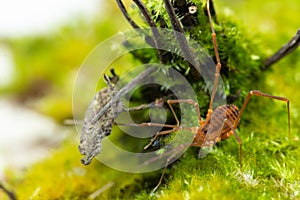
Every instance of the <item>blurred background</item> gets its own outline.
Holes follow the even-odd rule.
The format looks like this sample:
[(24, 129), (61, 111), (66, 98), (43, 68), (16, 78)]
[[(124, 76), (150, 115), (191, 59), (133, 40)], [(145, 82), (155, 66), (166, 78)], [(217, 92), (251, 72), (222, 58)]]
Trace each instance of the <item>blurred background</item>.
[(64, 131), (60, 126), (65, 118), (72, 118), (72, 88), (76, 73), (84, 59), (93, 48), (101, 41), (117, 32), (119, 27), (117, 18), (109, 18), (113, 13), (117, 13), (114, 4), (110, 5), (101, 0), (75, 1), (64, 0), (44, 1), (31, 0), (26, 2), (14, 0), (7, 2), (2, 2), (0, 8), (0, 119), (1, 123), (0, 130), (0, 180), (4, 175), (3, 168), (12, 167), (21, 168), (42, 157), (55, 145), (64, 138)]
[[(130, 28), (118, 9), (115, 1), (95, 0), (46, 0), (42, 1), (34, 0), (23, 1), (19, 0), (1, 1), (0, 8), (0, 181), (8, 181), (11, 175), (18, 181), (18, 176), (22, 177), (25, 168), (29, 168), (34, 163), (49, 156), (67, 140), (71, 140), (72, 151), (80, 159), (76, 146), (78, 141), (78, 134), (74, 129), (64, 126), (63, 121), (72, 118), (72, 91), (77, 71), (85, 58), (96, 45), (107, 38), (119, 32)], [(299, 19), (300, 1), (286, 2), (280, 0), (252, 1), (243, 1), (215, 0), (216, 11), (243, 23), (248, 32), (259, 35), (259, 39), (266, 52), (272, 53), (291, 38), (300, 26)], [(280, 95), (287, 96), (291, 93), (291, 101), (298, 102), (298, 96), (293, 96), (291, 92), (284, 93), (284, 83), (273, 82), (272, 76), (280, 74), (291, 84), (300, 84), (300, 72), (292, 65), (288, 71), (280, 71), (279, 67), (275, 68), (269, 82), (271, 88)], [(297, 117), (300, 109), (294, 106), (292, 111)], [(297, 56), (292, 56), (293, 62), (298, 64)], [(131, 1), (126, 1), (128, 6)]]

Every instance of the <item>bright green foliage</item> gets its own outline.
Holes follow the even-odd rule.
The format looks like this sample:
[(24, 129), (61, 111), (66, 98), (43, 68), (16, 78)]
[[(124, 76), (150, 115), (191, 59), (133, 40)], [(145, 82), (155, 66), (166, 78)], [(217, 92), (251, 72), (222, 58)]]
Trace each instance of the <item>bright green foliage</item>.
[[(77, 150), (77, 140), (68, 138), (69, 141), (64, 143), (61, 147), (51, 153), (53, 154), (43, 161), (30, 167), (25, 173), (23, 178), (19, 178), (11, 172), (11, 185), (16, 185), (16, 194), (19, 199), (85, 199), (98, 190), (106, 186), (108, 187), (101, 192), (101, 199), (114, 199), (121, 196), (127, 199), (136, 191), (141, 190), (140, 186), (141, 174), (136, 174), (134, 175), (117, 171), (109, 168), (94, 161), (90, 166), (85, 166), (80, 163), (81, 156)], [(131, 178), (127, 179), (129, 175)]]

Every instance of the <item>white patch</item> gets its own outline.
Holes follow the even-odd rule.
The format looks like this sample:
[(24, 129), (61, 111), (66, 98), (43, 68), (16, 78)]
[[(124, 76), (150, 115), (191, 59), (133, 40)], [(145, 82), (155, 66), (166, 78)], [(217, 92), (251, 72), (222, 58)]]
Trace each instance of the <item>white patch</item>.
[(246, 185), (255, 186), (259, 184), (259, 183), (258, 179), (254, 178), (254, 174), (253, 171), (249, 171), (245, 172), (238, 171), (235, 175), (235, 176), (238, 180), (238, 181), (248, 184)]
[(197, 11), (197, 7), (195, 6), (192, 6), (188, 7), (188, 9), (190, 14), (195, 14)]

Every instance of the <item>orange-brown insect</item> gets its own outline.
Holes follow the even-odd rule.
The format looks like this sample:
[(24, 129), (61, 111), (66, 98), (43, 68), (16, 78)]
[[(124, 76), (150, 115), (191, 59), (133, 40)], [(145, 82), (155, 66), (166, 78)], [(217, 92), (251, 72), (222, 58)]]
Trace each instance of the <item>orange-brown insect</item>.
[[(153, 123), (130, 124), (133, 126), (153, 126), (167, 128), (171, 129), (159, 132), (154, 136), (149, 144), (144, 148), (148, 148), (159, 136), (169, 134), (181, 130), (189, 130), (193, 135), (193, 140), (190, 146), (201, 147), (205, 147), (212, 146), (218, 142), (234, 135), (240, 147), (240, 166), (242, 170), (242, 142), (236, 131), (238, 125), (241, 117), (252, 95), (259, 96), (286, 102), (287, 103), (288, 117), (288, 132), (290, 136), (290, 117), (289, 100), (288, 98), (267, 94), (257, 90), (253, 90), (249, 92), (240, 110), (234, 105), (222, 105), (213, 110), (212, 108), (219, 80), (221, 65), (215, 31), (213, 26), (210, 6), (211, 0), (206, 1), (206, 7), (210, 23), (212, 34), (212, 40), (217, 63), (215, 69), (215, 78), (208, 111), (205, 120), (202, 119), (200, 115), (200, 109), (197, 102), (191, 99), (168, 100), (167, 102), (174, 117), (177, 123), (176, 125)], [(181, 126), (172, 106), (174, 104), (180, 104), (183, 103), (190, 104), (195, 107), (199, 123), (199, 126), (191, 127), (187, 127)], [(176, 17), (170, 0), (164, 0), (165, 4), (173, 29), (177, 31), (183, 32), (181, 26)], [(159, 181), (159, 182), (153, 191), (155, 191), (161, 183), (165, 170), (164, 170)], [(185, 41), (181, 41), (179, 45), (182, 51), (187, 50), (190, 48), (182, 48), (180, 45)], [(170, 161), (173, 155), (171, 155), (166, 164), (165, 169)], [(190, 52), (184, 52), (187, 54)], [(118, 0), (119, 3), (122, 2)], [(139, 2), (138, 0), (134, 2)]]

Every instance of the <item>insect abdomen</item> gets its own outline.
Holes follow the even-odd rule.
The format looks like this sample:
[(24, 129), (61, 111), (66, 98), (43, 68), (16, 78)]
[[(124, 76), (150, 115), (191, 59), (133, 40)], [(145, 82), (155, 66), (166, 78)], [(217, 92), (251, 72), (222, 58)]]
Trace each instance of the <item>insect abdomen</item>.
[[(212, 112), (210, 117), (206, 122), (202, 129), (202, 131), (205, 135), (204, 143), (208, 142), (212, 142), (215, 143), (221, 140), (222, 139), (226, 139), (230, 136), (229, 132), (231, 131), (232, 127), (230, 127), (229, 124), (233, 126), (239, 114), (238, 108), (234, 105), (223, 105), (218, 107)], [(226, 120), (229, 122), (225, 123), (225, 121)]]

